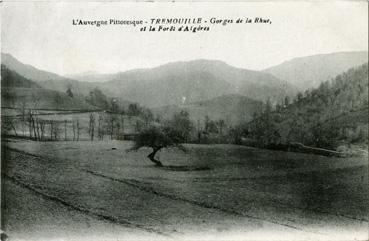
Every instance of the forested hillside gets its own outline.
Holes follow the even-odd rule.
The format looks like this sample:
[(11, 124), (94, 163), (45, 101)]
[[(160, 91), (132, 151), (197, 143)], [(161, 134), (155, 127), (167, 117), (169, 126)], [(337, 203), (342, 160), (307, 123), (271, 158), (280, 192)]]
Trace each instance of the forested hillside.
[(1, 65), (1, 86), (4, 87), (14, 87), (33, 88), (40, 88), (40, 86), (34, 82), (28, 79), (9, 69), (4, 65)]
[(318, 88), (300, 93), (296, 97), (291, 104), (288, 98), (274, 108), (267, 102), (261, 113), (255, 114), (254, 119), (248, 125), (248, 136), (257, 140), (259, 146), (270, 146), (295, 142), (318, 147), (334, 148), (342, 144), (367, 142), (368, 130), (368, 65), (367, 63), (359, 67), (351, 69), (339, 75), (333, 79), (322, 83)]
[(40, 88), (28, 89), (30, 88), (6, 88), (2, 87), (1, 100), (1, 108), (20, 108), (24, 106), (25, 108), (38, 109), (63, 110), (97, 110), (98, 108), (89, 104), (85, 101), (83, 97), (79, 96), (70, 97), (66, 93)]

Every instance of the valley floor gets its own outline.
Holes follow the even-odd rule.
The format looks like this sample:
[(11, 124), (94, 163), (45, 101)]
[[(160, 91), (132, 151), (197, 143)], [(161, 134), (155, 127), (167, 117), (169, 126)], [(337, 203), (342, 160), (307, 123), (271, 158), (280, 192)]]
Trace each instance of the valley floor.
[(10, 240), (179, 240), (183, 239), (222, 240), (297, 240), (352, 240), (368, 239), (368, 157), (340, 158), (265, 150), (229, 145), (187, 145), (188, 153), (175, 150), (162, 150), (157, 157), (169, 168), (155, 168), (146, 157), (150, 150), (144, 149), (137, 152), (126, 152), (132, 143), (124, 141), (39, 142), (9, 139), (2, 142), (2, 228)]

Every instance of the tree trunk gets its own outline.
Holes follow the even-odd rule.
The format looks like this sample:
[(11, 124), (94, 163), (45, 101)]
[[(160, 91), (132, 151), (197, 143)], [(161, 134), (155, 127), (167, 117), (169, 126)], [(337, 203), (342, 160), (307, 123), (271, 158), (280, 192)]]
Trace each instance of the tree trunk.
[(77, 141), (79, 141), (80, 133), (79, 120), (78, 118), (77, 123), (77, 127), (76, 125), (77, 129), (76, 128), (77, 131)]
[(11, 127), (13, 130), (15, 134), (15, 136), (18, 136), (16, 129), (13, 123), (12, 124), (12, 119), (10, 122)]
[(122, 135), (122, 139), (124, 135), (124, 117), (122, 114), (121, 119), (121, 123)]
[(75, 141), (75, 122), (74, 121), (72, 126), (73, 128), (73, 141)]
[(43, 122), (40, 123), (41, 127), (41, 140), (44, 140), (44, 135), (45, 127), (45, 123)]
[(162, 148), (160, 147), (158, 148), (153, 148), (153, 152), (148, 155), (147, 157), (154, 163), (158, 166), (160, 167), (164, 165), (160, 162), (161, 161), (155, 159), (154, 157), (157, 152)]
[(32, 120), (32, 126), (34, 134), (34, 137), (37, 141), (37, 136), (35, 123), (35, 119), (33, 117)]
[(35, 139), (40, 140), (40, 134), (39, 121), (40, 120), (36, 119), (36, 128), (37, 138)]
[(67, 140), (67, 122), (65, 119), (64, 124), (64, 130), (65, 138), (64, 138), (66, 142)]
[(50, 122), (50, 138), (52, 141), (53, 137), (53, 125), (51, 120)]
[[(114, 126), (114, 119), (111, 119), (111, 128), (110, 132), (111, 140), (113, 140), (113, 136)], [(112, 116), (109, 118), (114, 118)]]
[(32, 138), (32, 114), (30, 110), (29, 117), (29, 136), (31, 140)]

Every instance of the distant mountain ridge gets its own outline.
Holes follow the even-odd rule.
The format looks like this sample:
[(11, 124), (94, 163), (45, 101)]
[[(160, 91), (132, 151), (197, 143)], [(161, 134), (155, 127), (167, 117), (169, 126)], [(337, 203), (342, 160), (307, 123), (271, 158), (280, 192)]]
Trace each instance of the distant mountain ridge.
[(65, 92), (70, 85), (74, 91), (74, 92), (86, 95), (91, 90), (95, 87), (87, 83), (82, 82), (64, 77), (51, 72), (46, 71), (36, 68), (31, 65), (25, 64), (19, 61), (11, 55), (6, 53), (1, 53), (1, 64), (6, 66), (9, 69), (13, 71), (27, 79), (31, 80), (46, 89), (57, 90), (55, 91)]
[(83, 82), (93, 82), (91, 83), (98, 82), (96, 83), (106, 82), (112, 80), (115, 76), (115, 74), (102, 74), (98, 72), (92, 71), (86, 71), (88, 72), (78, 73), (79, 74), (66, 75), (65, 77)]
[(6, 66), (7, 68), (17, 72), (19, 74), (26, 78), (30, 79), (31, 80), (41, 82), (39, 81), (44, 81), (52, 79), (57, 80), (61, 80), (65, 79), (65, 78), (56, 74), (38, 69), (29, 64), (25, 64), (19, 61), (11, 55), (6, 53), (2, 53), (1, 56), (1, 60), (2, 64)]
[[(95, 75), (95, 80), (100, 80), (97, 82), (84, 82), (60, 76), (56, 74), (41, 70), (29, 65), (25, 65), (8, 54), (2, 54), (2, 63), (10, 69), (35, 82), (44, 88), (64, 92), (70, 86), (75, 93), (86, 95), (92, 90), (97, 87), (101, 89), (106, 95), (137, 103), (149, 107), (155, 107), (173, 105), (179, 105), (185, 103), (208, 100), (219, 96), (231, 94), (239, 94), (253, 99), (265, 101), (269, 97), (274, 101), (281, 100), (287, 95), (292, 96), (297, 92), (296, 88), (284, 81), (277, 78), (270, 74), (262, 72), (243, 69), (233, 67), (221, 61), (213, 60), (206, 60), (202, 59), (193, 61), (169, 63), (161, 66), (149, 69), (137, 69), (110, 75)], [(101, 78), (107, 78), (109, 81), (103, 82)]]
[(128, 100), (140, 103), (149, 107), (156, 107), (170, 105), (180, 105), (184, 101), (187, 103), (211, 99), (219, 96), (231, 94), (239, 94), (257, 100), (265, 100), (269, 97), (273, 100), (279, 100), (283, 98), (287, 95), (291, 96), (297, 92), (296, 88), (286, 82), (275, 77), (271, 74), (243, 69), (233, 67), (221, 61), (200, 59), (191, 61), (170, 63), (154, 68), (133, 70), (116, 74), (113, 80), (99, 84), (103, 88), (108, 90), (115, 95), (119, 94)]
[(356, 67), (368, 62), (368, 51), (358, 51), (356, 52), (342, 52), (327, 54), (322, 54), (303, 57), (295, 58), (276, 66), (265, 69), (264, 71), (285, 80), (299, 88), (302, 92), (307, 89), (318, 87), (321, 82), (328, 80), (353, 67)]
[(69, 86), (75, 94), (89, 95), (90, 91), (97, 87), (103, 91), (107, 96), (138, 103), (147, 107), (154, 108), (163, 106), (180, 105), (204, 101), (222, 96), (235, 94), (256, 100), (263, 101), (270, 98), (273, 103), (280, 102), (286, 96), (294, 97), (298, 91), (313, 87), (326, 80), (350, 68), (361, 64), (361, 62), (367, 60), (367, 52), (346, 52), (325, 55), (318, 55), (298, 58), (285, 62), (280, 65), (269, 68), (264, 71), (256, 71), (233, 67), (221, 61), (201, 59), (190, 61), (175, 62), (148, 69), (138, 69), (112, 74), (98, 74), (90, 72), (74, 76), (79, 79), (87, 79), (95, 82), (83, 82), (38, 69), (30, 65), (23, 64), (8, 54), (2, 54), (2, 62), (7, 68), (32, 81), (43, 88), (65, 92)]
[[(93, 110), (97, 108), (90, 105), (85, 101), (83, 97), (76, 95), (72, 98), (66, 94), (67, 85), (72, 82), (75, 83), (71, 80), (65, 81), (65, 78), (49, 72), (40, 70), (32, 66), (23, 64), (8, 54), (2, 54), (1, 73), (1, 107), (14, 108), (18, 108), (24, 104), (29, 108), (35, 108), (61, 110)], [(60, 87), (55, 89), (49, 88), (48, 83), (53, 83), (53, 82), (57, 83)], [(77, 85), (70, 85), (75, 87)]]

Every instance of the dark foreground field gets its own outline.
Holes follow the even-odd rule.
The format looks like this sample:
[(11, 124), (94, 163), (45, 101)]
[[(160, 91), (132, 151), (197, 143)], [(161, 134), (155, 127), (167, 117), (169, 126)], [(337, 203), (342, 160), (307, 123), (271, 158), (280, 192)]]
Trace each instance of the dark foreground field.
[(41, 142), (10, 140), (3, 140), (2, 155), (2, 225), (9, 240), (171, 240), (175, 239), (230, 240), (364, 240), (368, 238), (368, 157), (344, 158), (331, 158), (313, 155), (272, 151), (229, 145), (187, 145), (188, 153), (182, 153), (176, 150), (162, 150), (157, 157), (168, 167), (155, 168), (145, 156), (150, 152), (147, 148), (137, 152), (126, 152), (132, 143), (119, 141), (89, 142)]

